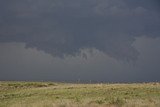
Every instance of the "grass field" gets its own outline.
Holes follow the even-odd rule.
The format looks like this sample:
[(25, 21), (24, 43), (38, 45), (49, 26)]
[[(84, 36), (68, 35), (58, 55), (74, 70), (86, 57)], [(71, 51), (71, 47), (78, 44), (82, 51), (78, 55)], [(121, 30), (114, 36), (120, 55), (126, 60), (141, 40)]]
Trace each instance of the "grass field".
[(0, 107), (160, 107), (160, 83), (151, 83), (119, 84), (78, 84), (64, 83), (42, 82), (0, 82)]

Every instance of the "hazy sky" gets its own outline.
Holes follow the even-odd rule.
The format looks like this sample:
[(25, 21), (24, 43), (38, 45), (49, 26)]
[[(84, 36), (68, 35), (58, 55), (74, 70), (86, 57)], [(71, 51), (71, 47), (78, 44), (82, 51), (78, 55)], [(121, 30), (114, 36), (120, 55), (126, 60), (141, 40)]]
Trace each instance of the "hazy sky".
[(160, 6), (160, 0), (0, 0), (0, 80), (25, 80), (64, 81), (68, 82), (80, 80), (82, 82), (87, 82), (91, 81), (96, 82), (145, 82), (160, 81)]

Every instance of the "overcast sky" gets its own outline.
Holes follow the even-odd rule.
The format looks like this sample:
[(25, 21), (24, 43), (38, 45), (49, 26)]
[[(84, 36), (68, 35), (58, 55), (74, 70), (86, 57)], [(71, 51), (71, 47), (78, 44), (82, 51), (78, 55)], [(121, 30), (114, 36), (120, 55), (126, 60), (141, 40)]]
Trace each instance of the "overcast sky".
[(76, 81), (87, 82), (91, 81), (96, 82), (147, 82), (160, 81), (160, 5), (160, 0), (0, 0), (0, 80), (21, 80), (34, 81), (32, 80), (41, 81), (53, 81), (76, 82)]

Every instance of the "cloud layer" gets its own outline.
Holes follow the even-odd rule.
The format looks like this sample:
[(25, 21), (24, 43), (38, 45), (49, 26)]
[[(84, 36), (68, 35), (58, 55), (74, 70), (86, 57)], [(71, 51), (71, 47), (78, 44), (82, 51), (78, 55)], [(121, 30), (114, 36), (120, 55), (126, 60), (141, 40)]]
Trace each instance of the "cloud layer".
[[(73, 57), (75, 56), (69, 56), (64, 59), (56, 57), (53, 57), (49, 54), (47, 54), (34, 48), (30, 48), (26, 49), (24, 43), (0, 43), (0, 75), (0, 80), (34, 80), (38, 81), (42, 80), (47, 81), (55, 81), (76, 82), (80, 79), (80, 82), (91, 82), (89, 81), (96, 82), (149, 82), (160, 81), (159, 75), (160, 65), (159, 67), (160, 59), (160, 38), (154, 38), (142, 37), (138, 37), (133, 44), (136, 50), (138, 50), (140, 54), (138, 59), (135, 64), (127, 63), (123, 61), (118, 61), (114, 58), (109, 56), (104, 53), (97, 50), (93, 50), (92, 54), (86, 49), (82, 51), (79, 56)], [(83, 58), (83, 53), (86, 53), (88, 57), (87, 60)]]
[(75, 56), (80, 53), (82, 49), (96, 49), (116, 59), (121, 60), (133, 61), (137, 60), (139, 53), (133, 46), (133, 41), (134, 43), (136, 37), (142, 36), (146, 36), (152, 38), (158, 37), (160, 33), (160, 19), (159, 8), (155, 5), (159, 3), (158, 0), (153, 1), (147, 0), (135, 1), (127, 0), (65, 0), (16, 0), (2, 0), (0, 3), (0, 42), (14, 42), (25, 43), (27, 47), (32, 48), (36, 48), (52, 55), (62, 57), (68, 55)]

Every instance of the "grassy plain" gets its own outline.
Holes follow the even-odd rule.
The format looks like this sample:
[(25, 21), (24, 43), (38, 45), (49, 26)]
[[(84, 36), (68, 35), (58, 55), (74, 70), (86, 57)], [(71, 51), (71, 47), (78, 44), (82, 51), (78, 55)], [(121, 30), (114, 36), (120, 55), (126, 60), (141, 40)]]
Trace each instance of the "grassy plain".
[(81, 84), (65, 83), (43, 82), (9, 82), (1, 81), (0, 84), (0, 107), (160, 107), (160, 83), (145, 83), (119, 84)]

